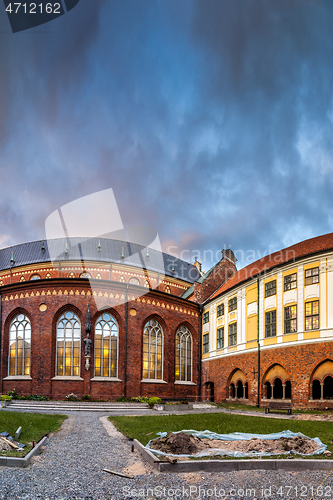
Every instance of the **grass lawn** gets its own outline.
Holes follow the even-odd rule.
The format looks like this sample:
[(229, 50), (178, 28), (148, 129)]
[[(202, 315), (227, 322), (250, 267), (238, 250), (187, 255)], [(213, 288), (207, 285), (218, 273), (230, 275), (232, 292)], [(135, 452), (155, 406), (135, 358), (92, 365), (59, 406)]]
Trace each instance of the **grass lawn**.
[(300, 432), (311, 438), (319, 437), (322, 442), (327, 445), (327, 449), (333, 453), (333, 422), (289, 420), (272, 418), (267, 418), (219, 413), (205, 413), (207, 414), (173, 415), (141, 416), (135, 417), (126, 416), (122, 417), (109, 417), (109, 420), (114, 423), (118, 430), (131, 439), (138, 439), (142, 444), (146, 445), (150, 439), (157, 437), (157, 432), (164, 431), (179, 431), (183, 429), (206, 430), (225, 434), (233, 432), (241, 432), (265, 434), (287, 430), (294, 432)]
[(15, 433), (18, 428), (22, 426), (22, 431), (18, 441), (26, 445), (24, 452), (9, 451), (7, 452), (0, 452), (1, 455), (12, 456), (25, 456), (32, 448), (32, 441), (37, 442), (46, 434), (58, 430), (62, 423), (67, 417), (66, 415), (54, 415), (31, 413), (24, 413), (6, 411), (0, 411), (0, 432), (6, 431), (14, 438)]
[[(215, 405), (219, 408), (224, 408), (230, 410), (236, 410), (244, 412), (249, 411), (251, 411), (264, 412), (265, 410), (264, 406), (259, 408), (256, 406), (247, 405), (239, 403), (231, 403), (226, 402), (222, 403), (215, 403)], [(304, 409), (305, 410), (297, 409), (293, 409), (292, 412), (294, 414), (324, 414), (331, 413), (331, 410), (327, 411), (318, 410), (314, 410)]]

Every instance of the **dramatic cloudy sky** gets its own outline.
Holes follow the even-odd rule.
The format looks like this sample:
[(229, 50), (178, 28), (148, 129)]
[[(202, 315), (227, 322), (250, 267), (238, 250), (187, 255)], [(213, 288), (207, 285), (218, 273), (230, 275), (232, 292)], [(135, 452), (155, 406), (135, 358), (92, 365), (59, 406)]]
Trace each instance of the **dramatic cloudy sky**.
[(124, 224), (151, 226), (157, 230), (164, 248), (193, 260), (193, 251), (198, 250), (208, 269), (222, 247), (237, 249), (241, 266), (248, 255), (257, 257), (307, 238), (333, 231), (333, 2), (326, 0), (80, 0), (78, 6), (58, 20), (14, 35), (3, 7), (0, 11), (0, 247), (45, 237), (45, 220), (52, 211), (76, 199), (107, 188), (113, 188)]

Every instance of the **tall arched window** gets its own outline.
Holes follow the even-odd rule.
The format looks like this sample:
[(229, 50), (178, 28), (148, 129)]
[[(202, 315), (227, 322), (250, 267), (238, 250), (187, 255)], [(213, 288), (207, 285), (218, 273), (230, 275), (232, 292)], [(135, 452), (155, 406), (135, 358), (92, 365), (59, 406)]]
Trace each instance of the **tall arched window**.
[(31, 327), (30, 320), (23, 314), (19, 314), (11, 321), (9, 334), (10, 338), (9, 355), (9, 360), (8, 375), (11, 376), (30, 375), (31, 344)]
[(119, 333), (118, 325), (114, 317), (109, 313), (104, 313), (97, 320), (95, 328), (95, 377), (117, 377), (118, 344), (118, 331)]
[(57, 356), (56, 365), (57, 367), (56, 372), (57, 376), (79, 376), (80, 372), (80, 349), (81, 329), (78, 317), (71, 311), (67, 311), (59, 318), (57, 325), (57, 348), (56, 352)]
[(152, 319), (145, 324), (143, 336), (143, 379), (162, 379), (163, 371), (163, 331), (161, 325), (156, 320)]
[(185, 326), (181, 326), (178, 330), (176, 334), (176, 340), (175, 345), (176, 349), (175, 372), (175, 380), (188, 382), (192, 381), (192, 337), (190, 332)]

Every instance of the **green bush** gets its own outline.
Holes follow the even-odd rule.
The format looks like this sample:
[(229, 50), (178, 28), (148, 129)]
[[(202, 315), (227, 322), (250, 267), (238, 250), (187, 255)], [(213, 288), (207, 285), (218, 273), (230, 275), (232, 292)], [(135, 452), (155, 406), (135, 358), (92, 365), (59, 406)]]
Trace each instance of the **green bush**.
[(116, 402), (128, 402), (131, 401), (127, 398), (123, 396), (118, 398), (117, 398)]
[(131, 397), (130, 400), (132, 402), (144, 403), (148, 403), (149, 399), (150, 398), (142, 396), (138, 396), (136, 397)]
[(12, 400), (12, 396), (6, 395), (1, 395), (0, 398), (2, 401), (10, 401)]
[(20, 398), (23, 399), (35, 401), (48, 401), (49, 399), (49, 398), (45, 396), (41, 396), (36, 394), (28, 396), (25, 397), (23, 396)]
[(151, 397), (150, 399), (149, 397), (148, 403), (151, 408), (156, 404), (161, 404), (162, 402), (162, 400), (158, 397)]
[(15, 387), (13, 390), (8, 392), (7, 394), (13, 398), (11, 399), (18, 399), (19, 396), (18, 393), (17, 394)]
[(91, 398), (89, 394), (84, 394), (82, 398), (83, 401), (91, 401)]
[(68, 395), (67, 395), (65, 399), (67, 401), (78, 401), (78, 396), (73, 393), (72, 393)]

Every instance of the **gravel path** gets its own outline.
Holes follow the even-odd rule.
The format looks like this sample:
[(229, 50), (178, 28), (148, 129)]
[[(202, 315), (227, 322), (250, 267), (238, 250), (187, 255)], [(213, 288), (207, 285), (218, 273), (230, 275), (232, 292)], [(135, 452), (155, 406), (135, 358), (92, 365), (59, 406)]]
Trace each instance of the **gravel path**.
[[(131, 454), (131, 447), (127, 439), (117, 432), (113, 426), (107, 424), (106, 414), (82, 412), (69, 412), (61, 431), (55, 434), (42, 454), (34, 459), (26, 469), (0, 467), (0, 499), (19, 500), (66, 500), (70, 499), (85, 500), (115, 500), (143, 498), (148, 499), (221, 499), (258, 499), (269, 498), (273, 500), (304, 499), (310, 500), (312, 495), (328, 474), (324, 471), (306, 472), (284, 472), (262, 471), (219, 473), (188, 473), (184, 474), (156, 473), (148, 464), (143, 461), (137, 452)], [(313, 499), (333, 499), (333, 471)], [(135, 475), (132, 480), (103, 472), (102, 468), (106, 468)]]

